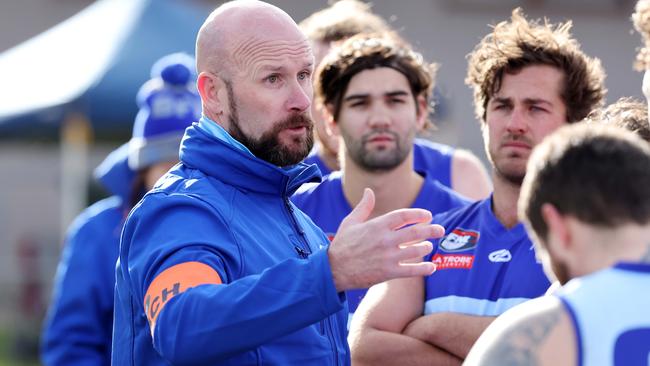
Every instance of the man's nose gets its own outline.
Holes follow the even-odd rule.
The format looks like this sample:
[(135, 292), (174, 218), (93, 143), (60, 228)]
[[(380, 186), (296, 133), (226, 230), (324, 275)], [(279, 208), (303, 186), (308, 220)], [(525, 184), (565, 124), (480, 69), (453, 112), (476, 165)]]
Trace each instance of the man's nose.
[(370, 114), (368, 117), (368, 124), (372, 127), (385, 127), (391, 125), (391, 119), (388, 110), (384, 107), (383, 103), (377, 102), (372, 104), (370, 110)]
[(524, 108), (520, 107), (515, 107), (509, 117), (507, 125), (507, 130), (512, 133), (520, 134), (526, 131), (528, 124), (526, 114)]
[(290, 93), (287, 102), (287, 108), (292, 111), (300, 112), (304, 112), (309, 109), (312, 102), (313, 94), (313, 89), (310, 84), (308, 85), (302, 85), (296, 82), (291, 87)]

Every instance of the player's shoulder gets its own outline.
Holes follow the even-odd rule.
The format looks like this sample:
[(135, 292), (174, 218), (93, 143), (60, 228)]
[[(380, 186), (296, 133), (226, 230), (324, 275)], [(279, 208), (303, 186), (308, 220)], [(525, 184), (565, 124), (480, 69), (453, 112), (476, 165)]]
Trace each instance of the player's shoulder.
[(341, 171), (335, 171), (323, 177), (321, 182), (312, 182), (301, 185), (292, 196), (291, 199), (296, 205), (300, 206), (300, 204), (312, 200), (318, 200), (330, 194), (333, 189), (341, 186)]
[(466, 365), (493, 365), (497, 364), (524, 365), (534, 364), (559, 366), (575, 364), (575, 342), (571, 320), (560, 300), (554, 296), (542, 296), (514, 307), (497, 318), (485, 331), (476, 342), (466, 360)]
[(454, 155), (457, 149), (451, 146), (421, 138), (416, 138), (414, 142), (414, 150), (427, 153), (433, 153), (438, 155), (442, 155), (449, 156)]
[(473, 221), (477, 219), (485, 208), (484, 206), (489, 203), (489, 199), (484, 200), (479, 200), (474, 202), (470, 202), (465, 205), (460, 206), (438, 214), (433, 217), (433, 222), (443, 225), (456, 224)]

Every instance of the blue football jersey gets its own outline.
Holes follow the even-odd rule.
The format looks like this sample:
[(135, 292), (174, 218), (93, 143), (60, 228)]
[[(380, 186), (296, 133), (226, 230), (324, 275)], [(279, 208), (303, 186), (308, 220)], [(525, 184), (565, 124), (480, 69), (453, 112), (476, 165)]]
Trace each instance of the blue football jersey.
[(555, 293), (561, 300), (573, 320), (577, 345), (578, 365), (613, 365), (617, 366), (638, 365), (650, 365), (650, 265), (637, 263), (620, 263), (615, 266), (583, 277), (572, 280)]
[(533, 245), (521, 223), (509, 229), (505, 228), (493, 214), (491, 197), (460, 208), (435, 216), (432, 221), (445, 227), (447, 235), (434, 241), (434, 251), (427, 257), (437, 265), (436, 271), (425, 279), (425, 314), (440, 312), (453, 312), (479, 316), (497, 316), (512, 307), (529, 299), (543, 295), (550, 285), (541, 265), (536, 259)]
[[(342, 172), (333, 172), (319, 184), (305, 184), (292, 197), (292, 201), (304, 212), (332, 239), (337, 231), (341, 221), (353, 210), (344, 195), (341, 178)], [(422, 208), (431, 211), (434, 215), (451, 209), (469, 204), (469, 201), (435, 180), (425, 177), (421, 190), (411, 206), (413, 208)], [(346, 292), (350, 314), (354, 313), (358, 305), (368, 289), (355, 289)]]

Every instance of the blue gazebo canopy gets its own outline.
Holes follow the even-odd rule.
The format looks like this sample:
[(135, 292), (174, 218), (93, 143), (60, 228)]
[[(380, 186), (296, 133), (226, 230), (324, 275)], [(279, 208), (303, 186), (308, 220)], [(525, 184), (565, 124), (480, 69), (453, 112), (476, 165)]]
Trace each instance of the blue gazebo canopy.
[(62, 121), (72, 113), (84, 114), (90, 122), (96, 135), (129, 135), (136, 111), (135, 96), (142, 83), (148, 79), (151, 65), (163, 55), (174, 52), (185, 52), (193, 54), (196, 34), (207, 14), (205, 9), (189, 1), (177, 0), (100, 0), (63, 22), (35, 37), (0, 54), (0, 136), (11, 137), (43, 136), (56, 134)]

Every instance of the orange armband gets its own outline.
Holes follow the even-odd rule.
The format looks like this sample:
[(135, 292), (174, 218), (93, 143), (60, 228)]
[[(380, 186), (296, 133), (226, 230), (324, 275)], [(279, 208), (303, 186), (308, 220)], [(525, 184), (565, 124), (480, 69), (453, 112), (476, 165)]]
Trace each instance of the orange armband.
[(204, 284), (221, 284), (222, 281), (219, 275), (212, 267), (200, 262), (185, 262), (173, 266), (166, 269), (157, 276), (151, 283), (145, 294), (144, 303), (144, 310), (150, 325), (151, 334), (153, 334), (157, 318), (166, 303), (173, 297), (184, 292), (189, 288)]

